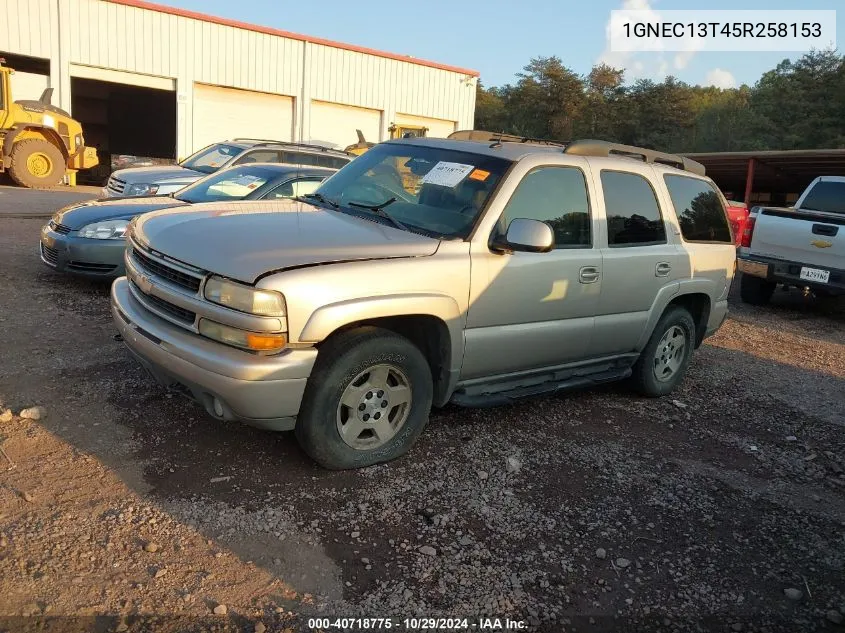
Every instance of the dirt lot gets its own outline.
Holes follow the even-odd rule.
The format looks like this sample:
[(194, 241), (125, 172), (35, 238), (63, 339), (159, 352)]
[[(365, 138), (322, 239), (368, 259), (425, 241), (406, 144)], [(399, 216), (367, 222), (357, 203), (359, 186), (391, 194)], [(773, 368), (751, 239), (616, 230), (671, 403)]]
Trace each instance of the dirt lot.
[[(307, 616), (429, 616), (513, 618), (539, 631), (842, 631), (845, 598), (845, 310), (780, 292), (769, 309), (753, 309), (737, 304), (724, 328), (698, 351), (684, 387), (670, 399), (647, 400), (634, 397), (621, 386), (530, 401), (506, 408), (479, 410), (451, 408), (436, 412), (419, 445), (404, 460), (355, 472), (327, 473), (306, 460), (289, 434), (270, 434), (212, 420), (191, 403), (166, 394), (146, 377), (114, 338), (105, 286), (57, 276), (39, 262), (36, 250), (39, 219), (0, 219), (0, 399), (16, 414), (1, 419), (2, 446), (15, 469), (0, 455), (0, 630), (154, 630), (309, 631)], [(16, 415), (32, 405), (43, 407), (47, 415), (36, 421)]]

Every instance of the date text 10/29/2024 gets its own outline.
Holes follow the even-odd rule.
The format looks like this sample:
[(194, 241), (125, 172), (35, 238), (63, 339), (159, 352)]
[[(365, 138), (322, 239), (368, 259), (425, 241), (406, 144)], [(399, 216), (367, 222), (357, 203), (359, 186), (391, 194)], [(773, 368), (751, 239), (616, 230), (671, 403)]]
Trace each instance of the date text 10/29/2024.
[(524, 630), (528, 629), (528, 623), (522, 620), (513, 620), (508, 618), (485, 617), (476, 619), (462, 618), (436, 618), (417, 617), (413, 618), (309, 618), (308, 627), (315, 631), (323, 631), (328, 632), (333, 630), (346, 631), (376, 630), (417, 631), (445, 631), (449, 630), (462, 631), (489, 631), (494, 632), (503, 631)]

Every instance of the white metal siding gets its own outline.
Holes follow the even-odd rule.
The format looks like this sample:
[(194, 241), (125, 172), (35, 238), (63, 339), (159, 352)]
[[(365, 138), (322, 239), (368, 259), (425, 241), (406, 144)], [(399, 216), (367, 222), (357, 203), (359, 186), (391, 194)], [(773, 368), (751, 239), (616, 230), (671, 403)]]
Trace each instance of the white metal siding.
[(245, 137), (286, 141), (292, 138), (293, 98), (278, 95), (199, 84), (195, 84), (193, 97), (194, 105), (193, 129), (194, 151), (214, 142), (237, 137)]
[(444, 138), (455, 131), (455, 121), (431, 118), (405, 114), (397, 113), (393, 122), (398, 125), (404, 125), (423, 126), (427, 128), (426, 136), (431, 137)]
[(0, 0), (0, 51), (43, 58), (49, 58), (52, 51), (51, 25), (56, 19), (56, 5), (55, 0)]
[(312, 101), (340, 103), (383, 112), (379, 140), (387, 137), (386, 127), (398, 112), (456, 122), (459, 128), (473, 127), (476, 77), (454, 70), (447, 70), (368, 53), (178, 15), (101, 0), (0, 0), (0, 50), (50, 59), (51, 84), (56, 89), (55, 104), (71, 109), (70, 65), (74, 64), (176, 80), (177, 97), (177, 128), (179, 154), (183, 156), (202, 143), (193, 137), (194, 125), (193, 87), (195, 82), (294, 97), (293, 130), (295, 139), (324, 136), (310, 124)]
[(15, 100), (38, 100), (45, 89), (49, 87), (49, 77), (45, 75), (36, 74), (17, 71), (11, 75), (12, 95)]
[(313, 101), (310, 110), (310, 137), (304, 140), (312, 141), (321, 140), (331, 142), (343, 148), (358, 141), (356, 131), (360, 129), (367, 140), (376, 142), (380, 140), (382, 118), (381, 111), (333, 103)]

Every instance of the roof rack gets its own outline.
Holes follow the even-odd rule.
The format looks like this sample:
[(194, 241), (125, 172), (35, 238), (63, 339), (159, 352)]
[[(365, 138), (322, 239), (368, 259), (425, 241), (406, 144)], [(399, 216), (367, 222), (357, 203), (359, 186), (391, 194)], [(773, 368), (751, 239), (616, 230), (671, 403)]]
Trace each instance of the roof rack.
[(502, 142), (539, 144), (564, 147), (564, 153), (577, 155), (602, 157), (617, 156), (631, 158), (645, 162), (663, 164), (703, 176), (705, 175), (705, 168), (702, 164), (688, 158), (677, 155), (639, 147), (599, 140), (589, 139), (584, 139), (567, 142), (527, 137), (481, 130), (461, 130), (451, 134), (447, 137), (452, 140), (461, 140), (492, 143), (491, 147), (499, 146)]
[(492, 132), (480, 130), (460, 130), (450, 134), (447, 138), (451, 140), (466, 140), (480, 142), (489, 142), (495, 145), (505, 142), (539, 144), (565, 147), (568, 143), (561, 141), (555, 140), (520, 136), (496, 132)]
[(254, 142), (253, 148), (257, 147), (278, 146), (290, 147), (317, 150), (324, 152), (332, 152), (342, 154), (350, 154), (344, 150), (327, 147), (322, 145), (311, 144), (298, 142), (268, 140), (244, 138), (234, 138), (232, 142), (241, 142), (245, 141)]
[(703, 176), (705, 175), (705, 168), (702, 164), (685, 157), (677, 155), (639, 147), (591, 139), (575, 140), (568, 144), (564, 152), (570, 154), (586, 156), (598, 156), (607, 157), (613, 155), (632, 158), (648, 163), (656, 163), (670, 166)]

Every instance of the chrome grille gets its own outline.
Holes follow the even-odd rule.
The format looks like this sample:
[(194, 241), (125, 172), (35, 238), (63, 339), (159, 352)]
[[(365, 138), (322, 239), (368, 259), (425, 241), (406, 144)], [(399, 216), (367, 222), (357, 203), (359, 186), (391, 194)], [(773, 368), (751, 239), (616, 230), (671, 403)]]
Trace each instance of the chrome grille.
[(110, 191), (118, 194), (122, 194), (125, 190), (126, 184), (125, 182), (113, 176), (111, 176), (108, 181), (107, 187)]
[(57, 265), (58, 257), (58, 251), (41, 243), (40, 245), (42, 258), (48, 263), (54, 266)]
[(196, 315), (194, 312), (184, 309), (169, 302), (159, 297), (149, 294), (144, 293), (134, 282), (131, 282), (134, 290), (142, 296), (144, 300), (159, 310), (172, 318), (177, 320), (187, 325), (192, 325), (196, 319)]
[(49, 228), (55, 232), (61, 234), (67, 234), (71, 232), (71, 228), (61, 224), (56, 223), (51, 219), (49, 223)]
[(148, 256), (134, 246), (132, 249), (132, 255), (135, 261), (141, 269), (151, 274), (162, 278), (167, 281), (187, 290), (193, 293), (197, 293), (200, 287), (201, 279), (178, 270)]

